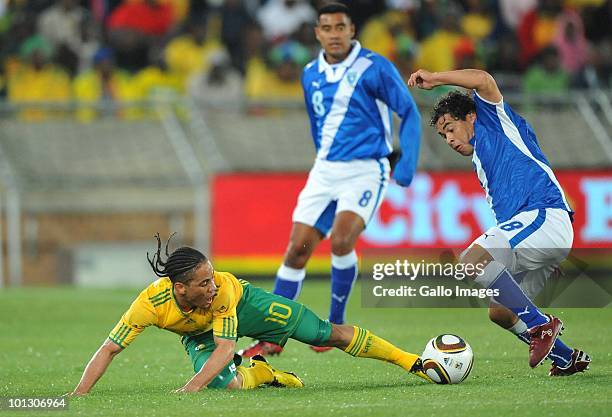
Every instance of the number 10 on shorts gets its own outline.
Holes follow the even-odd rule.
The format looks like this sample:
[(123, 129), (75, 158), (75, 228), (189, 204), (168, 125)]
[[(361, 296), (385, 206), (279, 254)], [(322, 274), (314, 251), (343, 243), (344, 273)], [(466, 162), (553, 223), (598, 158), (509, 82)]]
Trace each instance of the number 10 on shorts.
[(264, 321), (272, 321), (278, 323), (283, 326), (287, 326), (287, 320), (291, 317), (292, 309), (287, 305), (276, 302), (272, 302), (268, 310), (269, 317), (265, 317)]

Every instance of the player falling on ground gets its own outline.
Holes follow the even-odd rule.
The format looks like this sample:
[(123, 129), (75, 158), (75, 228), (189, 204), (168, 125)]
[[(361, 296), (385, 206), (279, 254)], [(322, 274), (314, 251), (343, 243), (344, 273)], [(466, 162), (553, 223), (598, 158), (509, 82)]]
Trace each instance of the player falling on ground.
[(303, 387), (302, 381), (294, 374), (273, 369), (261, 356), (252, 357), (250, 367), (240, 366), (240, 356), (234, 354), (237, 338), (244, 336), (253, 337), (283, 346), (291, 338), (311, 345), (336, 347), (353, 356), (372, 358), (392, 363), (431, 382), (423, 372), (420, 356), (405, 352), (367, 330), (354, 326), (333, 324), (316, 316), (310, 309), (299, 303), (265, 291), (235, 277), (231, 273), (214, 271), (212, 264), (201, 252), (189, 247), (180, 247), (168, 255), (168, 241), (165, 248), (167, 259), (162, 260), (160, 239), (157, 234), (158, 250), (149, 261), (155, 273), (161, 277), (142, 291), (110, 333), (109, 337), (92, 357), (72, 395), (87, 394), (103, 374), (115, 356), (125, 349), (146, 327), (155, 326), (179, 334), (193, 365), (195, 374), (178, 392), (194, 392), (206, 388), (252, 389), (262, 385), (289, 387)]
[[(586, 370), (590, 362), (589, 356), (580, 350), (568, 348), (558, 337), (563, 323), (556, 317), (543, 313), (530, 301), (542, 288), (572, 247), (573, 233), (571, 221), (573, 213), (555, 176), (539, 146), (532, 127), (505, 102), (493, 77), (484, 71), (469, 69), (436, 73), (420, 70), (412, 74), (408, 86), (429, 89), (442, 85), (454, 85), (475, 91), (473, 98), (456, 90), (441, 98), (433, 110), (431, 124), (454, 150), (464, 156), (471, 156), (478, 177), (498, 225), (491, 228), (473, 242), (462, 256), (462, 261), (468, 263), (487, 263), (484, 273), (476, 279), (482, 286), (499, 290), (500, 294), (490, 306), (489, 317), (495, 323), (517, 335), (519, 339), (529, 344), (529, 365), (536, 368), (547, 356), (552, 360), (551, 376), (569, 375)], [(523, 277), (520, 286), (514, 279)]]
[[(336, 324), (344, 324), (346, 304), (358, 272), (358, 259), (354, 248), (358, 238), (381, 204), (389, 181), (390, 166), (387, 157), (392, 153), (392, 110), (402, 119), (399, 134), (402, 155), (394, 169), (394, 179), (402, 186), (409, 186), (416, 168), (420, 143), (420, 116), (414, 102), (399, 73), (392, 63), (383, 57), (362, 47), (354, 38), (355, 31), (348, 8), (342, 4), (332, 2), (319, 9), (315, 33), (322, 49), (317, 59), (305, 66), (302, 77), (302, 85), (316, 151), (316, 159), (293, 214), (293, 226), (288, 247), (276, 278), (274, 293), (293, 300), (298, 297), (305, 275), (305, 266), (313, 251), (321, 240), (329, 236), (331, 240), (331, 301), (329, 320)], [(242, 353), (246, 356), (281, 352), (280, 347), (264, 343), (256, 344)]]

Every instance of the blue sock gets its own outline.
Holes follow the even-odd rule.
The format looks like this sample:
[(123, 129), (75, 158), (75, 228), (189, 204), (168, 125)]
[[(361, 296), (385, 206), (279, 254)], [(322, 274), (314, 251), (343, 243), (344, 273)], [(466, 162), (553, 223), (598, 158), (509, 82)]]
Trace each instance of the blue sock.
[(297, 269), (288, 267), (282, 264), (277, 273), (273, 293), (287, 298), (293, 300), (297, 299), (300, 293), (303, 281), (305, 277), (305, 269)]
[(496, 302), (511, 310), (526, 324), (529, 329), (548, 322), (548, 318), (535, 306), (523, 292), (504, 265), (496, 261), (491, 261), (484, 269), (483, 273), (475, 281), (490, 289), (497, 290), (499, 295), (494, 298)]
[(572, 357), (573, 349), (569, 347), (561, 341), (561, 339), (557, 338), (553, 347), (553, 348), (547, 357), (552, 360), (554, 364), (562, 368), (566, 368), (571, 363)]
[(331, 292), (331, 301), (329, 317), (329, 321), (336, 324), (343, 324), (345, 321), (345, 313), (346, 307), (352, 288), (357, 276), (357, 256), (354, 250), (350, 253), (343, 256), (337, 256), (332, 254)]

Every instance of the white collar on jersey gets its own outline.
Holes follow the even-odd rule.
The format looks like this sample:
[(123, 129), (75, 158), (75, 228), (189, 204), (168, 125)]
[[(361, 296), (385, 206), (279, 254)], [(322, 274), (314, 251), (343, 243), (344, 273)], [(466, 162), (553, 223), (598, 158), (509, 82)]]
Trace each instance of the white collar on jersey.
[[(361, 44), (356, 39), (351, 42), (352, 47), (351, 51), (345, 60), (335, 65), (341, 66), (347, 68), (353, 64), (357, 57), (361, 49)], [(334, 72), (331, 65), (325, 60), (324, 54), (324, 50), (322, 49), (319, 54), (318, 61), (318, 69), (319, 73), (326, 71)]]

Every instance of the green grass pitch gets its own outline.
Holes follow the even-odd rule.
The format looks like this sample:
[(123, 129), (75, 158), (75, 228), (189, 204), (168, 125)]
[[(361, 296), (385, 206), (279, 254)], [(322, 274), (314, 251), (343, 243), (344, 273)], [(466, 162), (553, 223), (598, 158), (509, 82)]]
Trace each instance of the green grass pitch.
[[(552, 311), (564, 319), (566, 331), (563, 337), (568, 344), (583, 347), (595, 360), (587, 373), (565, 378), (548, 378), (548, 364), (531, 371), (527, 363), (527, 346), (487, 321), (485, 309), (362, 309), (359, 304), (359, 288), (355, 289), (348, 312), (349, 321), (366, 328), (409, 351), (420, 353), (428, 339), (444, 332), (460, 334), (471, 344), (475, 354), (474, 370), (463, 384), (450, 386), (429, 385), (395, 366), (368, 359), (353, 358), (339, 351), (317, 354), (295, 341), (289, 341), (284, 354), (270, 359), (277, 368), (294, 371), (304, 379), (307, 388), (299, 390), (266, 388), (246, 392), (205, 390), (196, 394), (171, 394), (171, 390), (182, 386), (192, 375), (190, 364), (176, 335), (154, 328), (148, 329), (125, 351), (118, 356), (90, 395), (70, 400), (68, 410), (59, 412), (23, 411), (12, 413), (0, 410), (0, 415), (158, 416), (336, 416), (522, 416), (612, 416), (612, 309), (559, 309)], [(0, 396), (57, 396), (71, 390), (78, 381), (86, 363), (139, 290), (106, 290), (58, 288), (1, 289), (0, 297)], [(323, 316), (327, 314), (330, 284), (326, 281), (306, 280), (301, 301)], [(260, 286), (270, 289), (272, 281), (262, 281)]]

